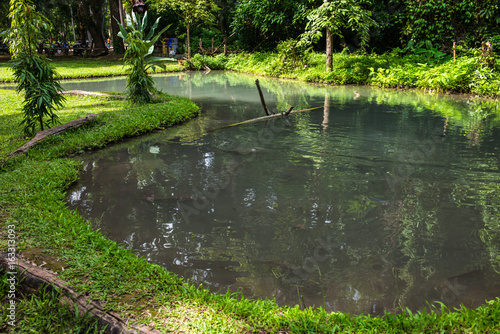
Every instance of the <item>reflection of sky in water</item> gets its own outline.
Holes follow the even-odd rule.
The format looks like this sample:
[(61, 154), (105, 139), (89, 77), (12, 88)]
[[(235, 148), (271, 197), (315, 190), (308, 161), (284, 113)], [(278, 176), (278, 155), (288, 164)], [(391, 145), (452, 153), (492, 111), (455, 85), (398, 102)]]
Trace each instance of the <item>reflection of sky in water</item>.
[(68, 192), (68, 200), (84, 217), (96, 220), (98, 225), (110, 238), (122, 242), (142, 256), (198, 283), (204, 283), (215, 291), (242, 289), (247, 296), (274, 298), (280, 303), (323, 306), (329, 310), (376, 314), (407, 307), (413, 310), (426, 306), (426, 301), (441, 301), (451, 306), (473, 305), (500, 295), (500, 286), (487, 283), (499, 281), (498, 264), (494, 262), (500, 236), (498, 227), (499, 153), (497, 145), (500, 133), (495, 125), (484, 122), (480, 138), (464, 135), (464, 129), (422, 107), (418, 108), (406, 101), (386, 105), (398, 94), (356, 86), (362, 97), (352, 100), (352, 88), (313, 86), (288, 82), (280, 84), (262, 79), (270, 105), (283, 109), (286, 100), (302, 104), (300, 108), (321, 106), (320, 109), (291, 116), (287, 122), (282, 119), (227, 128), (201, 135), (200, 131), (262, 115), (261, 107), (252, 84), (227, 83), (239, 77), (208, 75), (163, 78), (169, 83), (179, 84), (168, 91), (182, 90), (200, 103), (204, 115), (184, 126), (141, 138), (86, 156), (81, 181)]

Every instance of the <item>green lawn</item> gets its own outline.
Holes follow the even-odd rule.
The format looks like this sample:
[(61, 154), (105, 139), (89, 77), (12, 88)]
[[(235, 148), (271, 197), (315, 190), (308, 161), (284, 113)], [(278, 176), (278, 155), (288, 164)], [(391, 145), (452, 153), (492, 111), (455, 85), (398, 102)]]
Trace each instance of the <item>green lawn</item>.
[[(120, 60), (111, 60), (88, 58), (79, 58), (60, 60), (56, 58), (51, 62), (55, 67), (58, 74), (61, 79), (70, 79), (68, 78), (78, 79), (100, 77), (118, 76), (127, 74), (127, 69)], [(8, 83), (13, 82), (14, 78), (8, 62), (0, 62), (0, 83)], [(166, 71), (160, 71), (156, 73), (181, 71), (183, 68), (176, 62), (166, 62)]]

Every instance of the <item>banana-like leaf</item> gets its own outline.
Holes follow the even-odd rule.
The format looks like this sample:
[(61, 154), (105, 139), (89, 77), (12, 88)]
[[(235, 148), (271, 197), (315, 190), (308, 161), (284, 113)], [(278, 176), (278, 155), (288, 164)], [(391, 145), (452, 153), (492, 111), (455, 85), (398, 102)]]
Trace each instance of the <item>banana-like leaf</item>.
[(127, 38), (127, 33), (124, 28), (120, 26), (120, 32), (118, 32), (117, 36), (122, 38), (124, 42), (128, 44), (129, 42)]
[(127, 27), (132, 30), (135, 30), (135, 28), (133, 24), (134, 21), (133, 21), (131, 16), (127, 13), (126, 15)]
[(151, 42), (154, 44), (159, 38), (170, 26), (169, 24), (168, 26), (167, 26), (163, 29), (156, 35), (151, 39)]
[(159, 16), (157, 19), (150, 30), (146, 38), (146, 40), (150, 40), (154, 33), (154, 32), (158, 26), (160, 18)]
[(153, 53), (154, 49), (154, 44), (150, 46), (145, 56), (143, 57), (146, 57)]
[[(144, 30), (147, 26), (147, 24), (148, 12), (146, 11), (142, 20), (142, 25), (141, 30)], [(147, 38), (146, 39), (147, 41)]]

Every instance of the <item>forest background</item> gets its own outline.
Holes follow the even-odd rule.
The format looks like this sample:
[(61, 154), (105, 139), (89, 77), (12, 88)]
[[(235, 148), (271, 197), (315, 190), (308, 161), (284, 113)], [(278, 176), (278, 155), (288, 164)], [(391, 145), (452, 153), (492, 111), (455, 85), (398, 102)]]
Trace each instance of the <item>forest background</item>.
[[(369, 30), (369, 42), (365, 49), (369, 52), (382, 53), (418, 45), (451, 54), (454, 42), (460, 48), (479, 48), (484, 40), (493, 44), (493, 50), (497, 50), (500, 42), (500, 1), (472, 0), (388, 0), (383, 1), (367, 0), (335, 0), (327, 2), (349, 13), (351, 21), (340, 22), (338, 33), (333, 36), (333, 47), (337, 52), (347, 48), (352, 52), (362, 48), (360, 29), (350, 29), (354, 22), (360, 20), (360, 11), (354, 11), (358, 7), (368, 12), (374, 21)], [(299, 39), (306, 29), (313, 11), (324, 5), (323, 0), (228, 0), (192, 0), (186, 1), (146, 0), (150, 16), (161, 18), (159, 29), (171, 24), (166, 37), (176, 37), (185, 41), (188, 27), (192, 45), (198, 45), (200, 37), (206, 46), (211, 45), (212, 37), (217, 47), (226, 40), (230, 50), (247, 51), (273, 51), (281, 42), (291, 39)], [(96, 46), (104, 48), (106, 40), (109, 36), (114, 43), (120, 43), (121, 39), (116, 37), (120, 28), (114, 23), (121, 20), (119, 7), (123, 6), (129, 12), (133, 2), (125, 0), (36, 0), (35, 4), (38, 11), (49, 19), (52, 25), (46, 32), (47, 41), (50, 37), (62, 41), (86, 40), (90, 35)], [(0, 31), (10, 27), (8, 1), (2, 1), (0, 5)], [(314, 46), (315, 50), (324, 50), (326, 39), (324, 35)]]

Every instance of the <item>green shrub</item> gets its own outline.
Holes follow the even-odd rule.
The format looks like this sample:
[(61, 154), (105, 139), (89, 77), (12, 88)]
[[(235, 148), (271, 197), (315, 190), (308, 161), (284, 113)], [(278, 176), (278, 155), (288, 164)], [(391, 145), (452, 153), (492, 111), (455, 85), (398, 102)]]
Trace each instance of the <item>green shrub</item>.
[(299, 41), (291, 39), (284, 41), (280, 42), (277, 47), (277, 58), (273, 59), (274, 60), (271, 65), (271, 70), (270, 74), (278, 77), (284, 74), (289, 73), (293, 73), (295, 70), (303, 68), (307, 65), (308, 58), (310, 53), (310, 48), (303, 41)]
[(215, 56), (210, 56), (206, 55), (196, 54), (191, 58), (190, 62), (184, 62), (185, 69), (196, 70), (205, 70), (207, 66), (212, 70), (222, 70), (226, 69), (226, 65), (228, 61), (228, 58), (222, 54), (219, 54)]
[(398, 64), (389, 68), (381, 68), (377, 69), (371, 68), (369, 83), (380, 87), (389, 88), (412, 88), (417, 87), (417, 82), (422, 74), (428, 69), (428, 65), (420, 63), (408, 63), (404, 64)]
[(169, 26), (166, 27), (153, 37), (154, 32), (158, 25), (160, 18), (158, 18), (146, 35), (147, 22), (148, 14), (146, 11), (143, 18), (132, 13), (132, 18), (128, 17), (127, 22), (128, 31), (119, 23), (120, 31), (118, 34), (128, 46), (124, 56), (125, 64), (130, 66), (131, 72), (127, 80), (127, 91), (128, 99), (134, 103), (149, 103), (153, 101), (152, 94), (158, 92), (155, 88), (153, 80), (148, 73), (150, 69), (154, 71), (156, 67), (165, 68), (165, 66), (158, 61), (173, 60), (169, 58), (150, 57), (154, 50), (154, 45), (161, 35), (167, 30)]
[(479, 64), (479, 60), (476, 58), (458, 58), (438, 66), (433, 67), (423, 73), (417, 83), (418, 87), (440, 91), (469, 92), (474, 72)]

